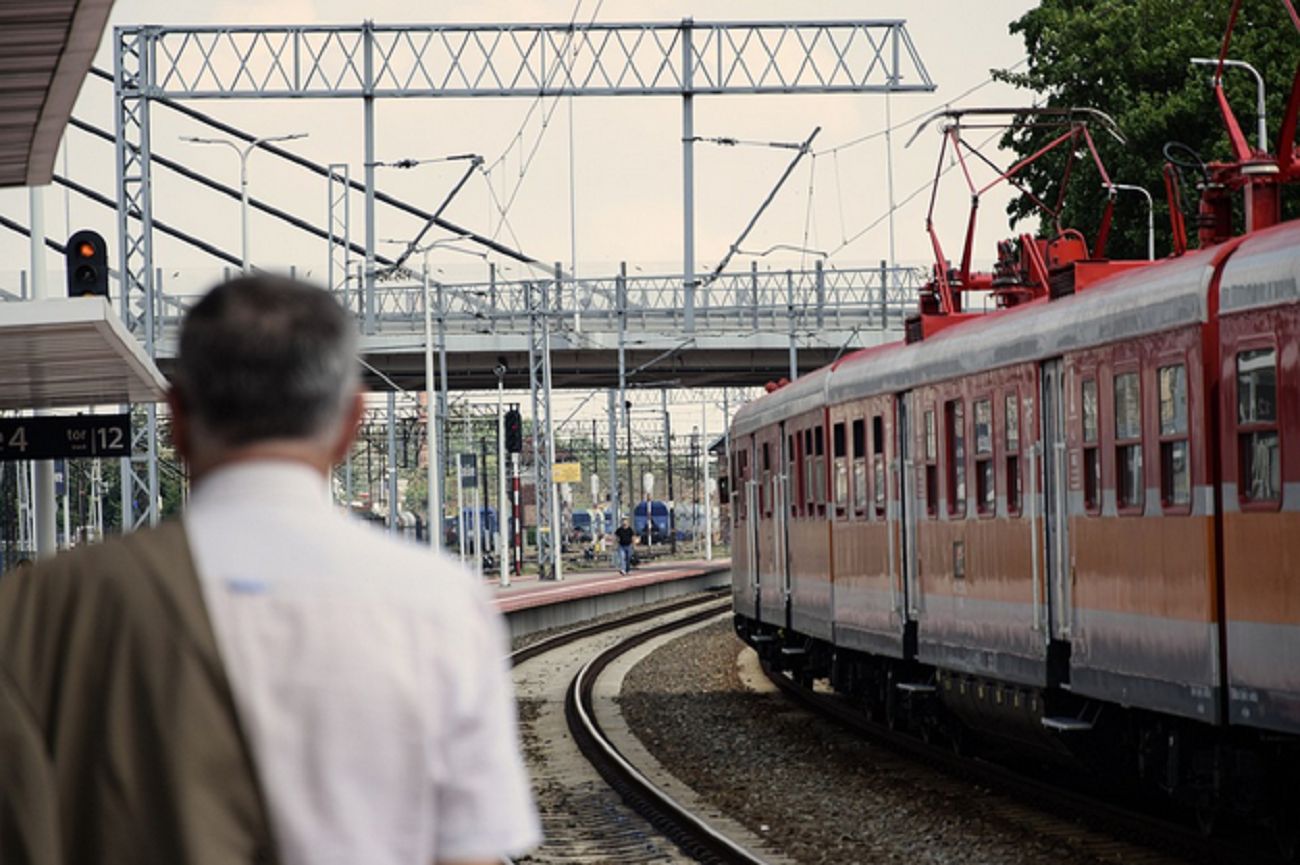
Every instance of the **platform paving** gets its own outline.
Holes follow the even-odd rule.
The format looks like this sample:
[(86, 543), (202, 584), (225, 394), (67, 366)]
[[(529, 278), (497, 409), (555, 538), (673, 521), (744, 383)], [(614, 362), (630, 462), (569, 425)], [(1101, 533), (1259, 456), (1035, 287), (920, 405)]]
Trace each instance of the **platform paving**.
[(506, 616), (512, 638), (552, 628), (567, 626), (626, 608), (728, 584), (730, 580), (730, 559), (683, 560), (642, 565), (625, 576), (612, 569), (598, 569), (568, 572), (562, 581), (542, 581), (533, 576), (513, 578), (510, 587), (493, 587), (497, 608)]

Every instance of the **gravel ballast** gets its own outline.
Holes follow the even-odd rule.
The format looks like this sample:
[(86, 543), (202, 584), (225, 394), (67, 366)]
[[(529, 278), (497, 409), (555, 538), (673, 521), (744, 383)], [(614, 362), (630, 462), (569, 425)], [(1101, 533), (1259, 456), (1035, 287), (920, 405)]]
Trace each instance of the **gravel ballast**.
[[(777, 693), (759, 692), (743, 683), (737, 662), (744, 648), (726, 620), (670, 642), (638, 663), (625, 679), (619, 704), (630, 729), (667, 769), (704, 799), (763, 837), (792, 859), (808, 863), (1081, 863), (1131, 861), (1132, 848), (1121, 842), (1112, 858), (1075, 848), (1063, 839), (1059, 818), (1036, 814), (1030, 807), (909, 760), (792, 704)], [(1142, 862), (1168, 861), (1156, 851), (1143, 851)], [(1055, 822), (1054, 831), (1044, 831), (1044, 821)]]

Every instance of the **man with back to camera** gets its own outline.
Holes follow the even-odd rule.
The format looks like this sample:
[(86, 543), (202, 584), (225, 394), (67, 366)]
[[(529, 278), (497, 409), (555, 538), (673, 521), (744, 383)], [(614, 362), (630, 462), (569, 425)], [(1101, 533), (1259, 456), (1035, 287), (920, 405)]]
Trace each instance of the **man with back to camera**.
[(393, 865), (496, 862), (534, 847), (540, 832), (520, 756), (502, 625), (477, 582), (451, 561), (367, 527), (330, 506), (327, 477), (351, 444), (364, 407), (358, 374), (356, 327), (326, 292), (287, 279), (252, 275), (217, 286), (191, 310), (183, 324), (169, 401), (175, 447), (188, 463), (194, 491), (183, 519), (24, 567), (0, 581), (0, 766), (16, 768), (0, 780), (0, 862), (44, 865), (230, 865), (234, 863)]
[(617, 553), (620, 573), (625, 575), (630, 571), (632, 555), (632, 547), (635, 537), (635, 532), (631, 527), (628, 519), (624, 518), (620, 526), (615, 532), (616, 539), (618, 544)]

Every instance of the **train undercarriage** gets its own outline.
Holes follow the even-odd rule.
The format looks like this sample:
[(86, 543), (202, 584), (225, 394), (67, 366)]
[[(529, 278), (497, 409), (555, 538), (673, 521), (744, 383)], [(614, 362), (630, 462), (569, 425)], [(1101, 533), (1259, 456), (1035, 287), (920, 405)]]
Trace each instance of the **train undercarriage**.
[(1014, 763), (1032, 772), (1048, 771), (1070, 783), (1086, 785), (1096, 793), (1163, 803), (1178, 819), (1193, 820), (1204, 834), (1268, 831), (1287, 862), (1300, 860), (1300, 743), (1295, 736), (1213, 725), (1083, 697), (1061, 688), (1035, 688), (845, 648), (737, 614), (734, 623), (737, 635), (756, 652), (768, 670), (787, 675), (806, 688), (821, 680), (859, 709), (867, 721), (964, 755)]

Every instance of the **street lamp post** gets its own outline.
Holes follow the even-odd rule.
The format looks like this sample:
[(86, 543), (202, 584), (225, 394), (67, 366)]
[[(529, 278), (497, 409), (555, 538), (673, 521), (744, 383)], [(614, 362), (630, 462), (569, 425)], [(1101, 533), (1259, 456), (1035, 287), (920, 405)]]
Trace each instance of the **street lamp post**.
[(250, 270), (249, 241), (249, 208), (247, 166), (248, 157), (253, 150), (264, 143), (288, 141), (307, 137), (307, 133), (295, 133), (283, 135), (262, 137), (255, 139), (242, 147), (234, 142), (226, 139), (218, 139), (189, 136), (180, 136), (181, 140), (189, 143), (205, 145), (220, 145), (229, 147), (236, 152), (240, 160), (241, 224), (241, 249), (242, 271), (247, 274)]
[[(1265, 82), (1262, 75), (1254, 66), (1247, 62), (1238, 60), (1224, 59), (1222, 63), (1224, 67), (1241, 68), (1251, 73), (1255, 77), (1257, 93), (1257, 129), (1258, 147), (1261, 152), (1267, 153), (1266, 94)], [(1218, 67), (1220, 61), (1216, 58), (1192, 58), (1190, 62), (1194, 65)], [(1213, 83), (1218, 84), (1217, 73)]]
[(1155, 260), (1154, 207), (1153, 199), (1149, 191), (1143, 187), (1135, 185), (1110, 183), (1108, 187), (1112, 195), (1117, 191), (1130, 191), (1139, 193), (1145, 197), (1148, 209), (1147, 225), (1148, 231), (1148, 260)]
[(427, 465), (427, 502), (428, 528), (431, 544), (435, 553), (442, 552), (442, 519), (441, 466), (437, 430), (436, 403), (436, 393), (434, 385), (433, 358), (432, 313), (430, 298), (429, 264), (426, 250), (422, 273), (424, 328), (425, 397)]
[(497, 470), (498, 492), (497, 527), (498, 532), (497, 549), (499, 572), (499, 585), (504, 588), (510, 585), (509, 571), (506, 558), (507, 534), (504, 516), (506, 511), (506, 468), (504, 404), (504, 381), (508, 370), (503, 360), (497, 364), (495, 371), (498, 379), (497, 400)]

